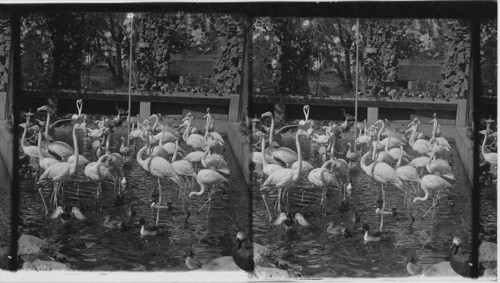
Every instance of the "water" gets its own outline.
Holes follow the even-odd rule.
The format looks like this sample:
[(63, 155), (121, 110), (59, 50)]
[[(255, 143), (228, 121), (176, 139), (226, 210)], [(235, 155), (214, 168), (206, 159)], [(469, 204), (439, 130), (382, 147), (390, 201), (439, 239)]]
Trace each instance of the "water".
[[(123, 169), (128, 181), (124, 194), (124, 205), (118, 206), (114, 204), (115, 196), (112, 183), (102, 184), (103, 194), (96, 200), (96, 183), (86, 181), (82, 170), (78, 171), (77, 179), (81, 182), (71, 181), (64, 186), (64, 198), (62, 205), (79, 207), (88, 218), (86, 222), (80, 222), (73, 218), (69, 226), (62, 226), (59, 219), (53, 220), (46, 216), (40, 196), (32, 178), (25, 179), (21, 182), (20, 195), (20, 211), (21, 215), (20, 232), (40, 237), (51, 243), (56, 243), (60, 254), (59, 261), (67, 263), (75, 270), (123, 270), (142, 271), (167, 270), (174, 271), (187, 270), (184, 260), (189, 250), (193, 250), (195, 257), (203, 263), (214, 258), (230, 254), (233, 241), (237, 231), (249, 231), (249, 208), (247, 192), (242, 182), (242, 177), (228, 142), (226, 140), (224, 154), (231, 171), (230, 184), (223, 187), (229, 199), (223, 199), (221, 191), (217, 192), (208, 216), (206, 208), (198, 214), (198, 210), (208, 198), (206, 192), (201, 196), (179, 201), (179, 190), (170, 181), (162, 181), (164, 203), (173, 201), (173, 212), (161, 209), (159, 225), (161, 236), (141, 238), (137, 222), (141, 217), (146, 219), (148, 227), (154, 225), (156, 217), (156, 209), (151, 208), (151, 189), (157, 190), (157, 180), (143, 170), (135, 160), (130, 168)], [(125, 221), (126, 229), (109, 229), (102, 226), (103, 218), (107, 214), (111, 215), (111, 219)], [(118, 152), (121, 143), (120, 137), (126, 134), (126, 128), (122, 127), (112, 137), (111, 152)], [(68, 127), (57, 131), (55, 138), (72, 144), (70, 131)], [(85, 157), (93, 161), (91, 141), (79, 146)], [(130, 205), (134, 206), (137, 216), (130, 220), (126, 212)], [(52, 189), (47, 188), (43, 191), (47, 202)], [(83, 133), (78, 133), (79, 141), (83, 140)], [(187, 149), (183, 141), (180, 146)], [(198, 191), (200, 186), (196, 185), (194, 190)]]
[[(303, 227), (296, 224), (294, 233), (287, 232), (283, 226), (274, 226), (269, 222), (268, 215), (259, 193), (259, 186), (254, 183), (253, 189), (254, 201), (253, 228), (255, 241), (268, 246), (292, 265), (304, 277), (326, 274), (335, 277), (395, 277), (410, 276), (406, 270), (407, 257), (413, 256), (418, 264), (424, 267), (442, 261), (449, 255), (453, 236), (458, 235), (468, 244), (471, 239), (471, 210), (469, 188), (465, 185), (467, 181), (456, 148), (453, 146), (449, 160), (457, 180), (454, 184), (454, 188), (447, 196), (443, 196), (437, 208), (434, 220), (429, 213), (424, 220), (422, 216), (432, 203), (432, 193), (427, 201), (416, 204), (411, 203), (411, 207), (404, 203), (404, 192), (390, 185), (386, 187), (386, 209), (397, 208), (398, 216), (385, 215), (383, 231), (389, 233), (388, 239), (380, 242), (363, 242), (364, 231), (358, 229), (365, 223), (369, 224), (372, 230), (379, 230), (380, 217), (375, 213), (377, 197), (381, 194), (380, 185), (371, 179), (361, 168), (356, 172), (351, 173), (353, 192), (350, 200), (350, 210), (346, 212), (339, 212), (339, 204), (343, 198), (336, 190), (329, 190), (324, 205), (320, 205), (320, 192), (307, 184), (307, 175), (291, 190), (288, 205), (282, 206), (282, 211), (300, 212), (310, 221), (312, 227)], [(328, 223), (333, 220), (336, 225), (347, 226), (353, 233), (352, 237), (334, 236), (326, 232)], [(337, 148), (341, 149), (336, 158), (345, 158), (348, 146), (344, 139)], [(314, 167), (320, 167), (322, 163), (317, 156), (308, 160)], [(281, 143), (295, 149), (291, 133), (286, 142), (283, 138)], [(361, 222), (356, 226), (352, 220), (354, 210), (361, 216)], [(306, 188), (305, 198), (302, 204), (300, 188)], [(409, 214), (410, 208), (416, 220), (412, 226)], [(269, 196), (268, 201), (271, 210), (275, 199)], [(496, 212), (496, 207), (490, 207), (486, 213)], [(487, 221), (496, 227), (496, 217), (494, 223), (492, 219)], [(411, 154), (412, 150), (405, 147), (405, 151)], [(272, 211), (276, 218), (277, 213)]]

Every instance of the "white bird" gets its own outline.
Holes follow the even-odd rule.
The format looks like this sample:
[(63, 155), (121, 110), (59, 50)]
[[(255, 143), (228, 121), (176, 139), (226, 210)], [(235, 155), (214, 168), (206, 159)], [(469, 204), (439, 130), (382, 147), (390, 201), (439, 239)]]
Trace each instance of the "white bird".
[(42, 132), (39, 128), (38, 133), (38, 151), (39, 165), (42, 169), (46, 170), (48, 168), (52, 165), (59, 162), (57, 159), (52, 158), (48, 157), (44, 157), (42, 153), (41, 147), (42, 141)]
[[(385, 193), (384, 186), (388, 184), (388, 183), (392, 184), (398, 188), (404, 190), (402, 182), (396, 174), (395, 170), (389, 165), (385, 163), (381, 162), (374, 162), (369, 165), (366, 165), (366, 161), (370, 153), (371, 152), (366, 152), (363, 156), (360, 162), (361, 168), (371, 177), (376, 181), (381, 184), (382, 196), (383, 202), (382, 206), (382, 210), (385, 210)], [(383, 227), (383, 214), (381, 218), (380, 231), (381, 231)]]
[(434, 195), (433, 199), (433, 203), (429, 210), (425, 213), (423, 217), (433, 208), (433, 217), (434, 215), (434, 211), (438, 201), (439, 201), (440, 197), (441, 190), (444, 190), (448, 188), (454, 188), (451, 184), (444, 179), (437, 175), (429, 174), (422, 177), (421, 182), (421, 187), (425, 193), (424, 197), (418, 197), (413, 200), (414, 204), (418, 201), (424, 201), (428, 199), (429, 194), (429, 190), (432, 190)]
[[(86, 129), (84, 124), (78, 124), (78, 123), (73, 126), (72, 134), (75, 151), (76, 159), (74, 163), (62, 162), (56, 163), (46, 169), (44, 173), (40, 177), (40, 179), (37, 183), (37, 185), (51, 180), (54, 184), (53, 194), (54, 198), (54, 207), (57, 207), (57, 193), (63, 182), (67, 181), (72, 176), (76, 174), (79, 155), (78, 144), (76, 134), (77, 129), (85, 130)], [(42, 192), (42, 186), (39, 190), (47, 215), (48, 212)]]
[(230, 174), (230, 171), (225, 160), (223, 156), (215, 153), (209, 154), (211, 147), (209, 146), (208, 145), (203, 156), (201, 160), (201, 164), (206, 168), (211, 169), (223, 174), (228, 175)]
[[(201, 169), (198, 173), (196, 178), (197, 182), (200, 186), (200, 191), (196, 192), (192, 192), (189, 194), (189, 198), (195, 195), (198, 196), (202, 195), (206, 189), (206, 186), (212, 186), (211, 192), (209, 194), (207, 202), (204, 205), (208, 204), (208, 209), (207, 214), (209, 213), (211, 205), (212, 198), (214, 197), (216, 190), (215, 186), (221, 183), (229, 183), (229, 181), (223, 176), (217, 172), (211, 169)], [(198, 212), (204, 207), (202, 206)]]
[(497, 153), (495, 152), (486, 153), (485, 148), (487, 138), (486, 134), (485, 136), (481, 147), (481, 153), (483, 157), (484, 160), (489, 163), (495, 165), (497, 165), (498, 160)]
[(188, 118), (178, 128), (186, 126), (186, 129), (183, 134), (183, 139), (186, 143), (187, 145), (191, 146), (194, 150), (198, 149), (202, 149), (205, 145), (205, 138), (202, 136), (198, 134), (189, 134), (189, 130), (191, 127), (191, 122), (192, 118)]
[(122, 155), (118, 153), (111, 153), (109, 148), (110, 148), (111, 133), (109, 129), (107, 129), (107, 138), (106, 143), (105, 152), (108, 157), (107, 164), (108, 167), (113, 171), (115, 180), (119, 179), (118, 175), (120, 174), (123, 166), (124, 160)]
[[(420, 183), (420, 177), (415, 167), (409, 165), (403, 166), (401, 166), (402, 159), (403, 155), (400, 155), (397, 163), (395, 169), (396, 174), (403, 182), (412, 183), (416, 182), (417, 184)], [(405, 190), (405, 194), (404, 203), (406, 202), (406, 198), (407, 190)], [(403, 144), (400, 145), (400, 150), (403, 151)]]
[[(262, 165), (263, 165), (262, 169), (265, 176), (269, 176), (275, 172), (276, 171), (281, 169), (285, 169), (283, 167), (277, 164), (269, 163), (267, 162), (266, 158), (261, 158)], [(265, 136), (263, 133), (261, 136), (261, 156), (265, 156)]]
[[(321, 197), (321, 205), (326, 197), (326, 188), (330, 186), (334, 186), (338, 188), (340, 186), (336, 180), (335, 175), (328, 171), (327, 166), (333, 163), (331, 160), (328, 160), (319, 168), (314, 169), (309, 172), (308, 179), (315, 187), (322, 190)], [(337, 165), (333, 164), (332, 166), (334, 167)]]
[(102, 155), (97, 161), (87, 164), (84, 169), (84, 174), (91, 180), (97, 182), (96, 191), (96, 197), (98, 197), (102, 191), (101, 182), (108, 180), (112, 181), (116, 184), (116, 180), (111, 173), (108, 167), (105, 166), (105, 162), (108, 157), (107, 155)]
[(46, 111), (47, 113), (47, 120), (45, 121), (46, 125), (45, 134), (45, 139), (48, 144), (47, 145), (49, 152), (53, 153), (60, 157), (62, 161), (67, 161), (67, 160), (70, 156), (74, 154), (74, 150), (71, 146), (64, 142), (60, 141), (49, 142), (50, 115), (52, 110), (50, 109), (46, 106), (42, 106), (37, 109), (37, 111)]
[[(261, 191), (268, 188), (274, 187), (278, 189), (278, 198), (277, 196), (278, 211), (282, 210), (281, 209), (281, 194), (283, 190), (285, 191), (291, 187), (296, 183), (299, 178), (300, 173), (302, 165), (302, 160), (301, 149), (299, 141), (299, 136), (308, 136), (307, 132), (300, 129), (296, 132), (296, 143), (298, 154), (299, 167), (295, 169), (296, 170), (287, 168), (278, 170), (271, 174), (266, 180), (263, 184)], [(270, 217), (271, 219), (271, 214), (265, 200), (265, 195), (261, 195), (264, 201)]]
[(32, 158), (38, 158), (39, 153), (38, 151), (38, 147), (36, 146), (26, 146), (25, 143), (26, 135), (29, 124), (30, 116), (34, 114), (29, 115), (29, 113), (28, 112), (26, 122), (24, 126), (24, 129), (23, 134), (21, 140), (21, 144), (24, 154), (29, 156)]
[(455, 181), (456, 179), (454, 175), (451, 167), (445, 160), (441, 159), (435, 159), (435, 154), (433, 151), (426, 165), (426, 168), (429, 173), (432, 174), (438, 175), (452, 181)]
[(283, 162), (289, 167), (298, 159), (296, 152), (286, 147), (274, 148), (273, 142), (274, 130), (275, 123), (274, 122), (274, 118), (272, 112), (268, 111), (268, 112), (261, 114), (261, 118), (267, 117), (271, 117), (271, 124), (269, 140), (269, 147), (265, 151), (265, 153), (270, 155), (274, 158)]
[[(192, 187), (191, 183), (189, 181), (189, 177), (193, 178), (193, 179), (197, 177), (195, 170), (193, 167), (192, 163), (186, 160), (175, 160), (177, 156), (177, 150), (175, 150), (171, 160), (171, 164), (173, 169), (179, 177), (185, 179), (187, 184), (191, 187)], [(181, 188), (180, 191), (179, 197), (181, 196), (182, 192), (186, 188)], [(176, 145), (178, 144), (176, 140)]]
[[(145, 159), (141, 158), (143, 154), (150, 145), (148, 141), (147, 144), (142, 148), (141, 148), (137, 154), (137, 161), (141, 166), (155, 177), (157, 178), (158, 182), (158, 188), (159, 196), (158, 203), (162, 203), (161, 190), (161, 179), (169, 179), (181, 187), (181, 181), (178, 175), (176, 174), (171, 165), (167, 160), (161, 157), (157, 156), (151, 156)], [(158, 210), (156, 221), (156, 225), (158, 225), (159, 219), (159, 208)], [(148, 131), (150, 136), (152, 134)]]
[(422, 155), (427, 155), (431, 150), (431, 145), (428, 141), (421, 139), (415, 140), (416, 132), (416, 127), (412, 125), (412, 133), (409, 142), (409, 144), (415, 152), (417, 152)]

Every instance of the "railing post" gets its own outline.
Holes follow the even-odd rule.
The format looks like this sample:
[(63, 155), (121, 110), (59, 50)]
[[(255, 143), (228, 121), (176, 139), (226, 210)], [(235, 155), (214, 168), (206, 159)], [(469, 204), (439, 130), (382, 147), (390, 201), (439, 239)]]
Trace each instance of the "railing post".
[(147, 119), (151, 116), (151, 102), (140, 102), (140, 120), (141, 122)]

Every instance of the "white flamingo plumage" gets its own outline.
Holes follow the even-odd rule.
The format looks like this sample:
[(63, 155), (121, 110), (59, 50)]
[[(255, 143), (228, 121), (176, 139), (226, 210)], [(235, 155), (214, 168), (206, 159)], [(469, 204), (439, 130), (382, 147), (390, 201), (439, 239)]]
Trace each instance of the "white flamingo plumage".
[[(57, 196), (58, 190), (62, 185), (62, 183), (68, 180), (72, 176), (76, 174), (79, 155), (78, 144), (76, 134), (77, 129), (85, 130), (86, 129), (84, 124), (78, 124), (78, 123), (73, 126), (72, 134), (75, 151), (76, 159), (74, 163), (62, 162), (56, 163), (46, 169), (44, 173), (40, 177), (40, 179), (37, 183), (37, 185), (51, 180), (54, 184), (53, 194), (54, 198), (54, 207), (57, 207)], [(38, 190), (42, 198), (47, 215), (48, 212), (42, 192), (42, 187)]]
[(64, 142), (60, 141), (49, 142), (50, 115), (51, 110), (46, 106), (42, 106), (37, 109), (37, 111), (46, 111), (47, 113), (46, 125), (45, 132), (45, 138), (49, 152), (53, 153), (60, 157), (63, 161), (67, 161), (67, 160), (70, 156), (74, 154), (74, 150), (71, 146)]
[(39, 153), (38, 150), (38, 146), (26, 146), (25, 143), (26, 135), (30, 122), (29, 124), (30, 115), (27, 114), (27, 118), (24, 128), (23, 134), (21, 138), (21, 146), (23, 150), (24, 154), (29, 156), (32, 158), (38, 158)]
[[(370, 153), (371, 152), (366, 152), (363, 156), (360, 162), (361, 168), (371, 177), (376, 181), (381, 184), (382, 196), (383, 202), (381, 210), (384, 211), (385, 209), (385, 193), (384, 186), (388, 184), (392, 184), (398, 188), (404, 190), (402, 181), (396, 174), (395, 170), (387, 164), (382, 162), (374, 162), (369, 165), (366, 165), (366, 161)], [(381, 218), (380, 231), (381, 231), (383, 227), (383, 214)]]
[(186, 143), (187, 145), (191, 146), (194, 150), (198, 149), (202, 149), (205, 145), (205, 141), (204, 137), (198, 134), (189, 134), (189, 130), (191, 127), (191, 119), (193, 118), (188, 118), (179, 126), (181, 127), (186, 126), (186, 128), (183, 134), (183, 139)]
[(227, 175), (231, 174), (230, 173), (230, 171), (224, 158), (222, 155), (214, 153), (209, 155), (210, 149), (208, 145), (202, 157), (201, 162), (201, 163), (203, 167), (214, 170), (218, 172)]
[[(296, 183), (299, 178), (302, 165), (301, 147), (299, 141), (299, 135), (308, 136), (307, 132), (300, 129), (298, 129), (296, 133), (296, 144), (298, 153), (298, 157), (299, 165), (296, 169), (291, 169), (287, 168), (278, 170), (271, 174), (262, 185), (261, 191), (268, 188), (274, 187), (278, 189), (278, 195), (277, 199), (278, 211), (281, 211), (281, 193), (284, 189), (285, 192)], [(265, 199), (265, 195), (261, 195), (264, 201), (270, 217), (271, 219), (271, 215), (266, 203)]]
[(269, 176), (275, 172), (276, 171), (281, 169), (285, 169), (283, 167), (277, 164), (269, 163), (267, 162), (266, 158), (262, 158), (262, 156), (265, 156), (265, 152), (264, 154), (265, 148), (265, 136), (264, 133), (261, 137), (261, 158), (262, 168), (264, 176), (262, 177)]
[(168, 154), (173, 155), (177, 149), (177, 155), (182, 155), (183, 157), (186, 152), (183, 148), (178, 145), (178, 140), (175, 140), (175, 142), (168, 142), (164, 144), (163, 143), (163, 147), (167, 152)]
[(49, 157), (44, 157), (42, 153), (42, 145), (41, 147), (42, 141), (42, 132), (43, 131), (39, 130), (38, 135), (38, 151), (39, 165), (44, 171), (52, 165), (59, 162), (57, 159)]
[(497, 153), (496, 152), (492, 152), (488, 153), (485, 151), (487, 136), (485, 135), (481, 148), (481, 153), (483, 157), (484, 160), (489, 163), (495, 165), (497, 165), (498, 161)]
[[(177, 154), (178, 154), (177, 147), (173, 154), (171, 161), (171, 165), (176, 174), (181, 178), (185, 179), (187, 184), (188, 183), (190, 187), (192, 186), (190, 182), (189, 181), (189, 177), (196, 178), (197, 176), (192, 164), (192, 163), (186, 160), (176, 160)], [(183, 189), (182, 187), (180, 190), (179, 197), (181, 196)], [(178, 145), (178, 143), (176, 140), (176, 145)]]
[[(326, 188), (329, 186), (333, 186), (340, 187), (336, 180), (335, 175), (330, 172), (329, 173), (327, 168), (329, 164), (333, 164), (331, 160), (327, 160), (320, 168), (316, 168), (310, 171), (308, 175), (308, 180), (317, 188), (322, 189), (321, 198), (321, 205), (326, 197)], [(334, 166), (336, 165), (331, 165)]]
[(196, 178), (197, 182), (200, 186), (200, 191), (196, 192), (192, 192), (188, 195), (190, 199), (193, 195), (199, 196), (203, 194), (207, 186), (212, 186), (211, 192), (209, 193), (207, 202), (201, 207), (199, 211), (208, 203), (209, 204), (207, 214), (209, 213), (211, 205), (211, 201), (215, 194), (216, 190), (215, 186), (221, 183), (229, 183), (229, 181), (223, 176), (217, 172), (211, 169), (201, 169), (198, 173)]
[[(166, 133), (164, 128), (163, 130), (162, 128), (162, 132), (159, 133), (159, 145), (154, 147), (149, 150), (151, 155), (158, 156), (159, 156), (166, 159), (169, 157), (169, 153), (167, 151), (163, 146), (163, 134)], [(150, 139), (150, 143), (153, 144), (156, 139), (154, 136), (151, 136)]]
[[(415, 182), (420, 183), (420, 177), (416, 168), (412, 166), (409, 165), (401, 166), (403, 155), (399, 155), (398, 161), (395, 168), (396, 175), (404, 182), (410, 183), (414, 183)], [(404, 202), (406, 202), (406, 195), (407, 191), (405, 189), (405, 195)], [(400, 150), (403, 151), (403, 144), (400, 145)]]
[(455, 181), (456, 179), (451, 167), (445, 160), (441, 159), (437, 159), (435, 158), (435, 154), (433, 151), (426, 165), (426, 168), (429, 173), (432, 174), (438, 175), (452, 181)]
[(412, 125), (412, 133), (409, 141), (409, 145), (411, 146), (413, 150), (421, 155), (428, 155), (428, 154), (431, 150), (431, 144), (426, 140), (421, 139), (415, 140), (416, 132), (416, 127)]
[(288, 167), (292, 166), (294, 162), (298, 159), (296, 152), (286, 147), (274, 148), (273, 142), (274, 130), (274, 118), (272, 112), (268, 111), (268, 112), (261, 114), (261, 118), (267, 117), (271, 117), (271, 125), (269, 137), (269, 147), (265, 151), (266, 155), (270, 155), (274, 158), (283, 162)]
[(437, 175), (429, 174), (422, 177), (421, 182), (421, 187), (425, 193), (424, 197), (418, 197), (413, 200), (414, 204), (418, 201), (424, 201), (428, 199), (429, 194), (429, 190), (435, 192), (433, 199), (433, 204), (429, 209), (423, 216), (424, 218), (430, 210), (434, 208), (433, 213), (434, 217), (434, 211), (438, 201), (439, 201), (440, 197), (441, 190), (444, 190), (448, 188), (454, 188), (449, 182)]
[(108, 156), (103, 155), (95, 162), (90, 163), (85, 166), (84, 171), (85, 176), (97, 183), (96, 192), (96, 197), (99, 197), (99, 195), (102, 191), (101, 182), (108, 180), (113, 181), (116, 185), (116, 180), (104, 163)]
[(113, 172), (115, 177), (115, 181), (119, 179), (119, 174), (120, 174), (123, 167), (124, 161), (123, 157), (121, 154), (114, 152), (110, 152), (110, 147), (111, 133), (109, 129), (107, 131), (107, 135), (105, 151), (106, 155), (108, 156), (107, 165)]
[[(181, 185), (181, 181), (178, 175), (176, 174), (171, 165), (167, 160), (161, 157), (157, 156), (151, 156), (145, 159), (141, 158), (143, 154), (150, 145), (148, 141), (147, 144), (142, 148), (141, 148), (137, 154), (137, 158), (138, 163), (158, 180), (158, 188), (159, 196), (158, 203), (162, 203), (161, 190), (161, 179), (170, 179), (175, 183), (180, 186)], [(158, 225), (159, 219), (159, 209), (158, 209), (156, 221), (156, 225)]]

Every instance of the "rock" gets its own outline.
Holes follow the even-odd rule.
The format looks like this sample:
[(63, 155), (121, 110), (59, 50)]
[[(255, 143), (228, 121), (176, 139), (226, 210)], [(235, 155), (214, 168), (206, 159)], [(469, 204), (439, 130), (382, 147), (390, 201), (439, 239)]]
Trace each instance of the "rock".
[(45, 241), (37, 237), (29, 235), (24, 234), (19, 238), (18, 243), (18, 255), (37, 254), (41, 254), (43, 249), (49, 248), (49, 244)]
[(451, 276), (456, 277), (461, 277), (460, 275), (453, 270), (451, 266), (449, 261), (445, 261), (426, 267), (422, 272), (422, 276), (432, 276), (447, 277)]
[(37, 270), (34, 265), (30, 262), (24, 262), (23, 267), (22, 265), (22, 270), (27, 271), (37, 271)]
[(71, 270), (66, 264), (54, 261), (47, 261), (36, 259), (38, 260), (33, 261), (32, 263), (36, 270), (41, 271), (61, 270)]
[(270, 250), (266, 247), (260, 244), (254, 242), (253, 245), (254, 256), (255, 255), (257, 254), (263, 257), (269, 256), (270, 254)]
[(210, 261), (206, 263), (202, 266), (201, 270), (210, 271), (243, 271), (236, 264), (232, 256), (222, 256), (224, 257), (217, 258)]
[(497, 261), (497, 244), (489, 242), (483, 242), (479, 247), (479, 256), (478, 260), (480, 263), (484, 262), (493, 261)]
[(483, 276), (481, 278), (491, 279), (495, 279), (496, 281), (497, 275), (497, 274), (495, 270), (491, 269), (485, 269), (483, 273)]
[(275, 280), (279, 280), (293, 278), (288, 271), (276, 268), (272, 268), (256, 266), (254, 270), (255, 275), (256, 275), (259, 280), (270, 280), (268, 279)]

